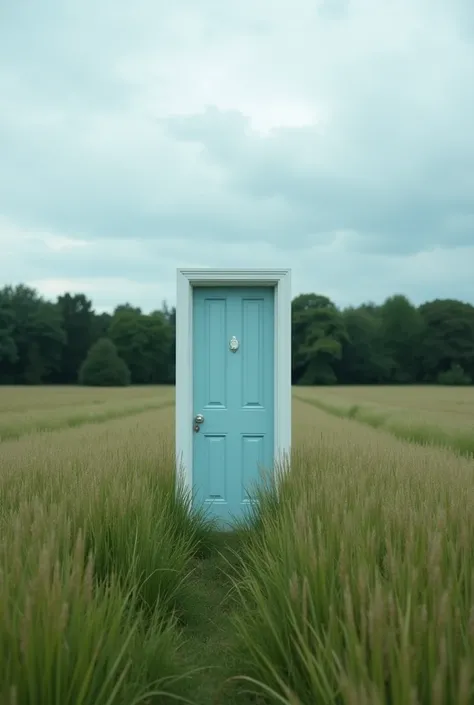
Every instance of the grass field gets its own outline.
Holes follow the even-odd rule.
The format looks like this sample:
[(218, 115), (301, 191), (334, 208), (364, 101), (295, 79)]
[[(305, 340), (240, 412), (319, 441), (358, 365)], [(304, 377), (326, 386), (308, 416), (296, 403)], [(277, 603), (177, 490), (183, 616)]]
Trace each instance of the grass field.
[[(174, 493), (174, 390), (154, 388), (115, 390), (0, 388), (0, 705), (124, 705), (185, 702), (201, 705), (247, 705), (267, 702), (286, 705), (472, 705), (474, 693), (474, 461), (455, 439), (469, 437), (474, 408), (474, 390), (374, 388), (300, 389), (294, 390), (292, 472), (284, 477), (278, 499), (270, 484), (262, 491), (258, 512), (239, 532), (222, 537), (198, 510), (188, 514), (184, 495)], [(408, 429), (429, 428), (422, 437)]]

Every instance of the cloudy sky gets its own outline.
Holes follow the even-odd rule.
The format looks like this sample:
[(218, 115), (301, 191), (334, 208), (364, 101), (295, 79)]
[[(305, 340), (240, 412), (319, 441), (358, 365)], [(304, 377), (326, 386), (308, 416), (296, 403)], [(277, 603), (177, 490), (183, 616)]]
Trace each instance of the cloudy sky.
[(225, 267), (292, 267), (294, 293), (316, 290), (343, 306), (402, 292), (417, 302), (436, 297), (454, 297), (474, 302), (474, 3), (470, 0), (174, 0), (17, 0), (3, 3), (0, 12), (0, 285), (25, 282), (51, 298), (67, 290), (85, 292), (102, 311), (127, 300), (148, 310), (175, 298), (175, 269), (180, 266)]

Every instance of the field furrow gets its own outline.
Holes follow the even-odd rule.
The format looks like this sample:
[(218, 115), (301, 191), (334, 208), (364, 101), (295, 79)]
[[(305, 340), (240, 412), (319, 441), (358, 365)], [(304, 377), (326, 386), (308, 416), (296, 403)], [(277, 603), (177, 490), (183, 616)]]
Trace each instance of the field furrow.
[(376, 392), (369, 388), (346, 388), (342, 389), (298, 388), (294, 395), (297, 399), (336, 417), (354, 420), (377, 429), (382, 429), (400, 439), (424, 445), (431, 445), (448, 448), (470, 457), (474, 457), (474, 394), (469, 390), (462, 390), (456, 405), (452, 390), (418, 388), (418, 397), (413, 394), (413, 388), (409, 388), (407, 405), (403, 407), (403, 398), (399, 388), (385, 388), (385, 402), (380, 387)]

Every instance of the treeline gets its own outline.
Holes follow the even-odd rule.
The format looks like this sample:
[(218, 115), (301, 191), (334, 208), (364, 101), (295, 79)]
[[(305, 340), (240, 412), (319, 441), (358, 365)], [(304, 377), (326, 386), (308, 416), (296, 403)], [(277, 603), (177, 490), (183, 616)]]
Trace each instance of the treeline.
[[(474, 306), (457, 300), (437, 299), (416, 307), (403, 295), (390, 296), (382, 305), (365, 304), (340, 310), (329, 298), (316, 294), (301, 294), (292, 301), (293, 384), (401, 384), (422, 383), (471, 384), (474, 380)], [(94, 375), (100, 367), (101, 351), (111, 359), (115, 349), (129, 372), (125, 378), (133, 384), (173, 384), (175, 377), (175, 309), (164, 304), (160, 309), (147, 314), (127, 303), (118, 306), (112, 314), (95, 312), (91, 301), (83, 294), (65, 294), (53, 302), (45, 300), (33, 289), (21, 285), (0, 289), (0, 384), (76, 384), (81, 374), (84, 383), (84, 363), (92, 347)]]
[(91, 301), (83, 294), (66, 294), (59, 297), (56, 302), (46, 301), (33, 289), (20, 285), (16, 287), (6, 287), (0, 290), (0, 384), (77, 384), (81, 367), (91, 347), (104, 337), (111, 340), (130, 371), (130, 379), (133, 384), (172, 384), (174, 380), (174, 343), (175, 311), (164, 304), (160, 310), (145, 315), (139, 308), (126, 304), (118, 306), (112, 314), (95, 312)]

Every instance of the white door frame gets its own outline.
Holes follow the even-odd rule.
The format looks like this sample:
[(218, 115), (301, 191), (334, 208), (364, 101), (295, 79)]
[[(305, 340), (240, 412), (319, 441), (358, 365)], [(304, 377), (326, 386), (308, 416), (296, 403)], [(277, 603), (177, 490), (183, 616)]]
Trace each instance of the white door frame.
[(291, 445), (291, 269), (197, 269), (179, 268), (177, 272), (176, 327), (176, 456), (177, 468), (185, 489), (192, 492), (193, 480), (193, 419), (198, 410), (193, 409), (193, 287), (263, 286), (275, 288), (274, 339), (275, 368), (274, 395), (274, 447), (275, 471), (289, 456)]

